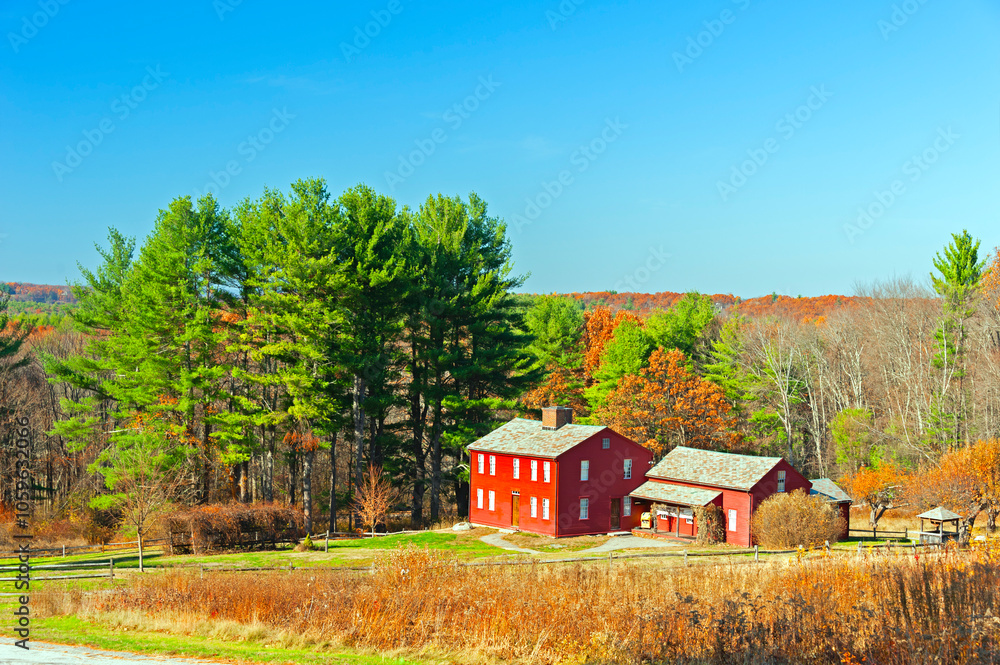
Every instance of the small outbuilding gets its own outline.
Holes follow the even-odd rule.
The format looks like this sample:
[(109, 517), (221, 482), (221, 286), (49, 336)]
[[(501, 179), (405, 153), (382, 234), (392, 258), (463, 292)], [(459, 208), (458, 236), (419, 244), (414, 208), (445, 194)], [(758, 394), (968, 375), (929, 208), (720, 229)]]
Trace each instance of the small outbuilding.
[[(961, 516), (940, 506), (916, 516), (922, 521), (919, 536), (921, 544), (941, 544), (950, 540), (957, 540), (959, 536), (959, 524)], [(948, 524), (953, 524), (953, 530), (945, 529)], [(925, 523), (929, 523), (929, 529)]]
[(844, 520), (844, 528), (840, 536), (841, 540), (848, 539), (850, 528), (851, 508), (853, 501), (849, 495), (831, 479), (825, 478), (811, 480), (812, 486), (810, 490), (810, 495), (819, 496), (829, 503), (835, 506), (841, 516)]
[(760, 457), (681, 447), (676, 447), (646, 474), (647, 481), (631, 492), (636, 501), (652, 502), (653, 532), (661, 536), (685, 539), (694, 538), (698, 532), (696, 509), (712, 505), (721, 512), (725, 542), (744, 547), (752, 546), (754, 539), (751, 528), (753, 514), (762, 502), (773, 494), (811, 489), (811, 483), (782, 457)]

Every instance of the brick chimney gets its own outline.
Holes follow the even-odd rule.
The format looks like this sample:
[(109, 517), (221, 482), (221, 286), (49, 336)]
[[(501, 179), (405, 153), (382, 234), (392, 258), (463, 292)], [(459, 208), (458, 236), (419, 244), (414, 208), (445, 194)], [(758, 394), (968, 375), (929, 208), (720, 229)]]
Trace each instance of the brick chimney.
[(557, 430), (567, 424), (572, 424), (573, 420), (573, 409), (568, 407), (560, 406), (551, 406), (542, 408), (542, 430)]

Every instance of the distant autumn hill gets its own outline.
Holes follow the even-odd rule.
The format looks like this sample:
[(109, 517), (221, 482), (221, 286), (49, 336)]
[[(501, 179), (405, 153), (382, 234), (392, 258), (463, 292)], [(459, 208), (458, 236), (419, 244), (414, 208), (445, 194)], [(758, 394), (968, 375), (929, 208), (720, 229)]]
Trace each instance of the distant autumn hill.
[(0, 283), (0, 291), (10, 294), (12, 302), (17, 302), (47, 304), (54, 303), (72, 304), (76, 302), (69, 286), (61, 285), (44, 285), (16, 282)]
[[(800, 320), (815, 320), (828, 315), (838, 308), (853, 304), (856, 300), (852, 297), (832, 295), (813, 297), (796, 297), (773, 295), (744, 300), (731, 294), (715, 294), (710, 296), (715, 304), (725, 309), (736, 309), (741, 313), (752, 317), (774, 315)], [(676, 292), (646, 293), (621, 293), (601, 292), (575, 293), (564, 294), (579, 301), (589, 309), (597, 307), (606, 307), (614, 312), (623, 309), (632, 310), (642, 317), (658, 309), (666, 309), (674, 305), (685, 294)]]

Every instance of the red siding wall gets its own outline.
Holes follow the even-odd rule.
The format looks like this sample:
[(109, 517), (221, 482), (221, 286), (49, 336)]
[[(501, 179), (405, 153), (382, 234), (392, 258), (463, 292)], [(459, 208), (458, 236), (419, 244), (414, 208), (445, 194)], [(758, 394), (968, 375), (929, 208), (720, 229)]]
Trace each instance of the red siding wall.
[[(604, 534), (611, 531), (611, 501), (618, 498), (620, 509), (620, 525), (617, 531), (630, 531), (640, 525), (641, 511), (633, 505), (630, 517), (624, 515), (624, 498), (646, 481), (645, 475), (650, 467), (653, 453), (610, 429), (605, 429), (560, 456), (558, 536), (596, 534)], [(589, 517), (585, 521), (580, 519), (580, 498), (589, 498)], [(585, 482), (580, 481), (582, 460), (590, 461), (589, 480)], [(632, 459), (631, 479), (624, 479), (624, 459)], [(603, 438), (610, 438), (610, 449), (603, 449)]]
[(849, 538), (850, 523), (851, 515), (851, 503), (845, 502), (838, 504), (840, 514), (844, 521), (845, 526), (840, 536), (840, 540), (845, 540)]
[[(472, 450), (471, 455), (471, 466), (470, 523), (509, 529), (514, 528), (547, 535), (556, 535), (557, 512), (556, 489), (558, 481), (558, 462), (554, 460), (490, 453), (482, 453)], [(513, 492), (520, 491), (520, 526), (515, 528), (512, 524)], [(542, 498), (548, 498), (550, 502), (549, 520), (542, 520)], [(534, 458), (538, 464), (538, 481), (531, 482), (530, 462)], [(520, 479), (513, 479), (513, 459), (520, 458)], [(544, 482), (544, 462), (550, 462), (552, 470), (549, 484)], [(537, 518), (530, 517), (530, 499), (533, 495), (537, 500)], [(490, 455), (496, 455), (496, 476), (489, 475), (490, 468), (489, 461)], [(496, 491), (495, 511), (489, 511), (489, 490)], [(483, 509), (477, 509), (477, 492), (480, 488), (484, 490)], [(478, 473), (478, 457), (480, 453), (485, 457), (483, 474)]]
[[(785, 492), (791, 492), (797, 489), (803, 489), (808, 492), (812, 484), (783, 459), (773, 469), (758, 482), (750, 492), (739, 490), (720, 488), (692, 483), (670, 481), (669, 484), (708, 489), (716, 489), (722, 492), (722, 517), (726, 542), (741, 547), (751, 547), (753, 543), (751, 524), (752, 515), (763, 500), (777, 492), (778, 471), (784, 470), (786, 475)], [(729, 510), (736, 510), (736, 530), (729, 530)], [(686, 525), (682, 520), (681, 529), (683, 535)], [(670, 528), (674, 526), (670, 520)]]
[[(471, 480), (470, 521), (475, 524), (509, 529), (513, 528), (546, 535), (559, 536), (602, 534), (610, 531), (611, 499), (620, 499), (620, 531), (628, 531), (639, 526), (642, 509), (633, 508), (631, 516), (624, 516), (624, 498), (644, 482), (653, 456), (648, 450), (611, 430), (605, 429), (566, 452), (556, 460), (548, 460), (552, 466), (550, 483), (544, 483), (545, 459), (471, 451)], [(515, 527), (512, 520), (512, 493), (520, 491), (520, 524)], [(583, 496), (589, 499), (589, 518), (580, 520), (580, 500)], [(590, 461), (589, 481), (580, 481), (581, 460)], [(530, 462), (533, 458), (538, 460), (538, 481), (530, 481)], [(550, 500), (549, 520), (542, 520), (542, 501), (545, 497)], [(632, 459), (632, 478), (624, 479), (624, 459)], [(491, 489), (496, 493), (496, 510), (489, 511), (488, 494)], [(520, 479), (513, 479), (513, 459), (520, 458)], [(530, 499), (533, 495), (537, 500), (537, 518), (530, 517)], [(491, 454), (496, 456), (496, 476), (489, 475), (489, 460)], [(477, 489), (484, 489), (483, 509), (477, 508)], [(478, 473), (478, 457), (482, 453), (485, 457), (483, 474)], [(610, 438), (610, 448), (604, 451), (602, 443), (604, 437)]]

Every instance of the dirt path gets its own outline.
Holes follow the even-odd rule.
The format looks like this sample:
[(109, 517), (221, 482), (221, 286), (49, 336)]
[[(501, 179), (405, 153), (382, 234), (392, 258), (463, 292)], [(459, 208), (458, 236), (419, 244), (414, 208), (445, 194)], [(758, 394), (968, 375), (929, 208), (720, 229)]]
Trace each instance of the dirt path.
[(535, 550), (520, 547), (504, 539), (504, 534), (500, 533), (495, 533), (480, 538), (480, 541), (493, 546), (501, 548), (505, 550), (529, 554), (542, 554)]
[(602, 553), (616, 550), (627, 549), (660, 548), (669, 547), (678, 548), (684, 545), (659, 539), (648, 538), (644, 538), (632, 535), (626, 536), (616, 536), (601, 545), (576, 552), (574, 554)]
[(151, 656), (122, 652), (109, 651), (77, 646), (58, 645), (32, 641), (29, 644), (30, 649), (26, 650), (16, 647), (13, 639), (0, 638), (0, 665), (124, 665), (128, 663), (140, 663), (172, 665), (218, 665), (217, 661), (196, 660), (158, 656)]

